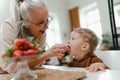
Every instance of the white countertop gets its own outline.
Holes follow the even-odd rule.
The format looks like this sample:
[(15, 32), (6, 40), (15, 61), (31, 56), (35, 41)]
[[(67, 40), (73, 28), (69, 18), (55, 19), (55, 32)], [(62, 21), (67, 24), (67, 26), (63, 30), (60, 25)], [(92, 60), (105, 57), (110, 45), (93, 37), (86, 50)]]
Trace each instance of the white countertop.
[[(44, 68), (51, 69), (55, 69), (65, 71), (75, 71), (86, 72), (86, 74), (87, 74), (85, 79), (82, 80), (119, 80), (120, 78), (120, 70), (110, 70), (102, 71), (94, 72), (90, 72), (84, 68), (77, 68), (73, 67), (59, 66), (45, 65), (41, 66)], [(1, 74), (0, 76), (2, 76)], [(1, 79), (0, 78), (0, 80), (1, 80)]]
[(87, 74), (87, 78), (83, 80), (119, 80), (120, 78), (120, 70), (110, 70), (102, 71), (94, 72), (90, 72), (84, 68), (72, 68), (74, 67), (70, 68), (72, 67), (58, 66), (44, 65), (43, 66), (44, 68), (55, 69), (67, 71), (85, 71)]

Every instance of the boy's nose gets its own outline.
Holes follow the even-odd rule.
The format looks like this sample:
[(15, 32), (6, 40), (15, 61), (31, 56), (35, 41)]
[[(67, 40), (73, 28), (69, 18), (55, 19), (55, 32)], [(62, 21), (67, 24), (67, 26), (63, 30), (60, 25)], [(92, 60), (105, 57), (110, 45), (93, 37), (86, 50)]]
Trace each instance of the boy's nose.
[(70, 40), (69, 39), (68, 44), (70, 44)]

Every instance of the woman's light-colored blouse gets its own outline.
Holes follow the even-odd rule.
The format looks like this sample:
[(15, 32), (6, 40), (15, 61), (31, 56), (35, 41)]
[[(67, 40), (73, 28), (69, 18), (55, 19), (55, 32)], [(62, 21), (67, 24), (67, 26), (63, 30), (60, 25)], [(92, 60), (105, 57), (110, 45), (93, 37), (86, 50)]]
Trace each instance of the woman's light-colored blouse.
[[(15, 22), (11, 16), (10, 18), (9, 18), (6, 20), (4, 22), (1, 26), (0, 29), (0, 55), (4, 54), (6, 50), (12, 47), (13, 45), (13, 40), (14, 42), (15, 38), (18, 38), (15, 36), (20, 35), (14, 30), (16, 30), (16, 26)], [(9, 64), (9, 66), (6, 66), (6, 63), (5, 65), (1, 59), (0, 62), (0, 66), (5, 70), (10, 73), (12, 69), (12, 72), (14, 72), (16, 68), (15, 65), (14, 67), (10, 67), (12, 66), (17, 64), (15, 63), (14, 62)], [(29, 42), (30, 42), (36, 38), (32, 37), (31, 37), (25, 34), (22, 27), (20, 29), (22, 30), (18, 30), (21, 32), (19, 32), (22, 36), (22, 37), (28, 41)], [(46, 35), (45, 33), (39, 41), (38, 39), (38, 41), (40, 45), (40, 47), (43, 47), (41, 48), (45, 47), (45, 43)]]

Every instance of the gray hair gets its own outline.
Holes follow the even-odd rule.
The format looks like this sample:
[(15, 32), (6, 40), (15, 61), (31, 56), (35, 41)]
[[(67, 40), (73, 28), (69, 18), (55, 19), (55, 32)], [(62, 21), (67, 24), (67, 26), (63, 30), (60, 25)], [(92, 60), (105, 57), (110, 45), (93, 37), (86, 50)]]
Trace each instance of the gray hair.
[(14, 29), (16, 33), (15, 37), (20, 38), (22, 38), (22, 33), (21, 33), (23, 29), (23, 26), (28, 23), (31, 18), (30, 13), (30, 9), (35, 10), (42, 6), (46, 7), (44, 3), (43, 4), (42, 0), (12, 0), (11, 4), (11, 8), (10, 8), (12, 16), (15, 22), (15, 26)]
[[(36, 8), (41, 6), (45, 6), (45, 4), (40, 0), (24, 0), (22, 3), (21, 0), (12, 0), (11, 5), (11, 9), (10, 9), (13, 17), (16, 22), (18, 22), (22, 20), (27, 21), (30, 19), (29, 9), (36, 9)], [(21, 18), (22, 18), (22, 19), (21, 20)]]

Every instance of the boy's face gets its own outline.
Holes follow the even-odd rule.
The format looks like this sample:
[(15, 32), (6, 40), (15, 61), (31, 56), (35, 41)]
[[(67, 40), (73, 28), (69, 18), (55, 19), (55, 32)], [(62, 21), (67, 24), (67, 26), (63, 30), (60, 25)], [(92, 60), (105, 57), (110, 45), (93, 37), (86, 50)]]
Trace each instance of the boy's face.
[(79, 33), (75, 32), (72, 32), (71, 34), (71, 38), (68, 43), (68, 44), (70, 47), (70, 54), (68, 55), (73, 56), (77, 56), (78, 54), (79, 53), (80, 53), (84, 44), (83, 38), (81, 37)]

